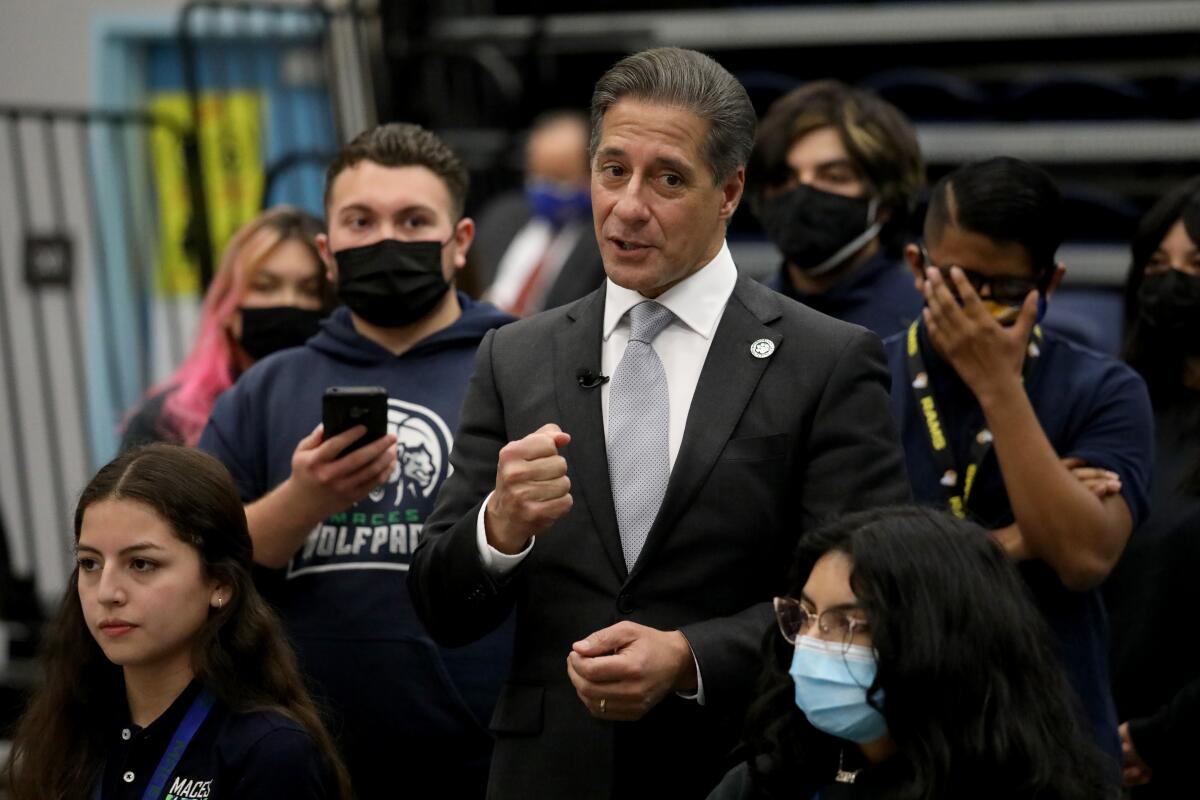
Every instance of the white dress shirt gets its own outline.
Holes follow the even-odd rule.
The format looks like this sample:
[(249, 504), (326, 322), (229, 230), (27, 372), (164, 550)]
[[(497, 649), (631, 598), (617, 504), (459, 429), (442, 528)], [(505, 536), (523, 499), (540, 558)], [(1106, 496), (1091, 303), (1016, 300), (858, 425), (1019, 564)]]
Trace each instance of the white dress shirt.
[[(672, 470), (679, 451), (693, 396), (715, 332), (737, 279), (737, 271), (727, 247), (724, 243), (717, 256), (704, 267), (655, 299), (675, 314), (675, 318), (651, 343), (663, 363), (669, 394), (669, 462)], [(627, 313), (632, 307), (647, 299), (635, 291), (621, 287), (608, 280), (606, 286), (601, 373), (609, 377), (614, 373), (624, 353), (629, 337), (630, 325)], [(609, 401), (611, 381), (601, 386), (603, 423), (606, 439), (609, 429)]]
[[(672, 311), (675, 317), (651, 343), (662, 361), (668, 386), (669, 402), (669, 461), (673, 469), (681, 444), (692, 399), (714, 335), (737, 280), (737, 271), (727, 246), (724, 242), (717, 256), (702, 268), (654, 299)], [(601, 371), (603, 375), (612, 375), (623, 356), (630, 332), (627, 310), (649, 298), (606, 280), (606, 288)], [(485, 517), (489, 495), (477, 516), (477, 546), (485, 569), (495, 576), (503, 576), (517, 566), (529, 553), (536, 537), (532, 537), (522, 551), (513, 555), (502, 553), (487, 543)], [(602, 385), (602, 414), (606, 441), (609, 428), (609, 381)], [(683, 697), (704, 704), (703, 677), (696, 661), (697, 691), (693, 694), (678, 693)]]
[(544, 299), (581, 237), (586, 234), (592, 236), (590, 220), (570, 222), (557, 230), (548, 220), (534, 217), (516, 234), (500, 260), (492, 283), (483, 298), (503, 309), (512, 309), (517, 302), (525, 285), (537, 267), (543, 262), (537, 297), (533, 298), (533, 305), (540, 309), (544, 304)]
[[(676, 316), (651, 344), (662, 360), (668, 386), (669, 402), (669, 457), (672, 470), (680, 448), (690, 406), (712, 339), (737, 280), (737, 270), (725, 243), (712, 261), (655, 299)], [(619, 363), (629, 338), (630, 325), (627, 314), (630, 308), (647, 299), (635, 291), (618, 286), (610, 280), (606, 280), (606, 288), (601, 369), (602, 375), (611, 375)], [(477, 542), (483, 565), (494, 575), (503, 576), (517, 566), (530, 551), (536, 537), (532, 537), (521, 552), (511, 555), (503, 553), (486, 542), (485, 515), (490, 493), (477, 516)], [(608, 434), (610, 381), (601, 386), (603, 423), (606, 439)]]

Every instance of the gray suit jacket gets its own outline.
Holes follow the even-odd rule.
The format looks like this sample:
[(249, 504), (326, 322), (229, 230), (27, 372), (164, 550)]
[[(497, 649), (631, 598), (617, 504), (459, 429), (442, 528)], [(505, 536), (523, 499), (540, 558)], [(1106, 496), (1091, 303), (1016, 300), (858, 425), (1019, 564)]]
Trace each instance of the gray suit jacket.
[[(514, 662), (491, 724), (497, 737), (488, 796), (498, 798), (704, 797), (730, 765), (723, 758), (735, 743), (760, 665), (760, 645), (771, 624), (770, 597), (783, 591), (797, 539), (823, 519), (848, 510), (908, 501), (910, 493), (888, 399), (889, 380), (879, 339), (868, 331), (821, 315), (741, 275), (716, 332), (694, 395), (681, 446), (657, 520), (632, 571), (626, 572), (610, 489), (599, 390), (582, 388), (576, 377), (581, 368), (599, 372), (604, 291), (489, 333), (479, 349), (452, 458), (454, 473), (443, 487), (408, 579), (416, 608), (435, 639), (449, 646), (470, 642), (503, 621), (515, 605), (517, 617)], [(571, 643), (624, 618), (659, 629), (683, 631), (694, 651), (704, 683), (706, 705), (670, 695), (637, 723), (613, 723), (592, 718), (577, 698), (565, 672)], [(549, 422), (558, 423), (573, 439), (564, 450), (575, 503), (506, 579), (496, 581), (483, 569), (476, 545), (476, 516), (494, 481), (498, 450)], [(756, 359), (750, 345), (761, 338), (775, 343), (773, 356)]]

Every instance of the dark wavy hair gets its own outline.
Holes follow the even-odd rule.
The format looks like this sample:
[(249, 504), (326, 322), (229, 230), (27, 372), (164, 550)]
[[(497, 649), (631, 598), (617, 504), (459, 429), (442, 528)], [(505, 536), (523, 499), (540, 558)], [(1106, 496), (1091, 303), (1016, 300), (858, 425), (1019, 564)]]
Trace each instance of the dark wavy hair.
[(909, 233), (910, 218), (918, 196), (925, 184), (925, 167), (914, 127), (903, 112), (871, 91), (833, 80), (818, 80), (803, 85), (772, 103), (759, 126), (754, 150), (748, 165), (746, 194), (752, 210), (759, 214), (766, 191), (785, 185), (792, 175), (787, 160), (788, 152), (797, 141), (818, 128), (833, 127), (847, 153), (860, 170), (890, 216), (880, 232), (880, 240), (889, 253), (898, 256)]
[[(206, 575), (233, 588), (228, 603), (212, 610), (193, 642), (192, 659), (195, 676), (234, 712), (273, 710), (297, 722), (310, 735), (336, 777), (342, 800), (350, 799), (349, 780), (303, 682), (297, 664), (276, 617), (254, 587), (251, 574), (252, 552), (243, 506), (229, 473), (216, 459), (198, 450), (165, 444), (154, 444), (125, 453), (101, 469), (83, 491), (74, 515), (74, 536), (78, 543), (85, 511), (93, 504), (112, 498), (142, 503), (165, 521), (178, 538), (197, 549)], [(63, 800), (80, 797), (80, 788), (94, 785), (102, 773), (106, 751), (105, 740), (126, 702), (122, 669), (108, 660), (88, 628), (79, 602), (77, 570), (71, 575), (61, 606), (52, 624), (42, 654), (45, 676), (16, 727), (7, 774), (11, 796), (17, 800)]]
[[(883, 691), (881, 708), (897, 751), (884, 763), (864, 768), (858, 779), (870, 797), (910, 800), (934, 798), (1081, 800), (1116, 797), (1115, 768), (1110, 781), (1098, 750), (1080, 734), (1071, 695), (1045, 625), (1012, 564), (981, 528), (937, 510), (900, 506), (850, 514), (801, 539), (790, 576), (790, 594), (798, 598), (817, 560), (831, 550), (846, 554), (852, 562), (851, 587), (867, 615), (878, 662), (877, 678), (867, 694)], [(810, 797), (830, 780), (841, 750), (856, 746), (816, 730), (794, 704), (794, 686), (787, 671), (794, 650), (773, 626), (763, 643), (767, 665), (747, 721), (747, 743), (754, 781), (765, 797)]]

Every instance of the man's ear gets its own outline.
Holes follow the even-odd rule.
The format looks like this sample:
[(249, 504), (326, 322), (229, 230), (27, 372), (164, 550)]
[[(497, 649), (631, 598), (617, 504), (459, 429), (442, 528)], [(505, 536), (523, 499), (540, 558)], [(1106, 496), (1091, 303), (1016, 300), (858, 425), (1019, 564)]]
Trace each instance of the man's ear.
[(1058, 262), (1055, 266), (1054, 272), (1043, 293), (1046, 298), (1050, 297), (1061, 283), (1066, 273), (1066, 265), (1062, 262)]
[(739, 204), (745, 188), (745, 181), (746, 171), (744, 166), (740, 166), (726, 179), (722, 187), (722, 199), (719, 217), (727, 222), (731, 219)]
[(915, 244), (908, 244), (904, 250), (904, 257), (914, 278), (914, 286), (918, 292), (922, 292), (925, 279), (925, 265), (923, 256), (919, 247)]
[(336, 261), (330, 248), (328, 236), (324, 233), (320, 233), (315, 236), (315, 243), (321, 259), (325, 266), (327, 279), (331, 285), (336, 285), (337, 281), (337, 270)]
[(454, 260), (454, 266), (457, 271), (465, 268), (467, 254), (473, 241), (475, 233), (475, 223), (470, 217), (464, 217), (456, 224), (452, 239), (455, 245)]

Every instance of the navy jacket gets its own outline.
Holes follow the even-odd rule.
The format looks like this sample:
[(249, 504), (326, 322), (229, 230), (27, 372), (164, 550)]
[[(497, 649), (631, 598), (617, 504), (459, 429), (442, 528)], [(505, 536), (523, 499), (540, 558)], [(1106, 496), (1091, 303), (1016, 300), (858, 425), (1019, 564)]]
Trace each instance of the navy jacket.
[[(219, 399), (198, 446), (215, 454), (230, 470), (246, 502), (260, 498), (291, 475), (291, 456), (298, 442), (320, 423), (323, 390), (334, 385), (378, 385), (388, 389), (388, 429), (398, 437), (399, 463), (389, 480), (367, 498), (320, 523), (283, 570), (260, 570), (259, 586), (278, 610), (317, 695), (334, 712), (331, 722), (360, 797), (392, 796), (398, 767), (407, 775), (405, 787), (417, 791), (415, 781), (426, 780), (468, 796), (481, 787), (491, 742), (486, 727), (510, 658), (511, 632), (509, 625), (468, 648), (442, 649), (434, 644), (415, 615), (405, 587), (405, 575), (437, 493), (451, 472), (449, 457), (477, 347), (485, 333), (513, 319), (487, 304), (477, 303), (460, 293), (461, 319), (398, 356), (357, 333), (346, 308), (336, 310), (306, 346), (283, 351), (259, 362)], [(470, 786), (452, 783), (473, 775)]]
[[(184, 751), (175, 769), (167, 777), (163, 796), (183, 800), (217, 797), (221, 800), (253, 800), (272, 796), (292, 800), (336, 800), (338, 793), (334, 774), (307, 732), (299, 724), (275, 711), (236, 713), (217, 700)], [(200, 690), (200, 684), (194, 681), (161, 716), (142, 729), (125, 717), (115, 721), (107, 736), (108, 750), (102, 780), (104, 800), (140, 800), (183, 717)]]
[(925, 299), (915, 290), (913, 278), (904, 263), (893, 258), (881, 249), (876, 255), (823, 293), (813, 294), (797, 291), (789, 280), (786, 264), (768, 285), (793, 299), (832, 317), (868, 328), (883, 339), (906, 328), (920, 313)]
[[(1141, 377), (1123, 363), (1045, 330), (1038, 360), (1025, 387), (1041, 427), (1060, 458), (1075, 456), (1091, 465), (1116, 472), (1122, 480), (1121, 493), (1130, 510), (1135, 528), (1147, 516), (1149, 483), (1153, 456), (1153, 421), (1147, 389)], [(1085, 719), (1097, 744), (1118, 759), (1117, 721), (1109, 677), (1108, 623), (1099, 590), (1073, 591), (1066, 588), (1046, 562), (1031, 560), (1017, 566), (1056, 638), (1069, 680), (1082, 702)], [(904, 333), (884, 341), (892, 379), (891, 392), (915, 499), (920, 503), (946, 508), (940, 470), (932, 454), (928, 432), (909, 379)], [(967, 462), (971, 443), (983, 424), (983, 415), (973, 395), (951, 367), (936, 356), (921, 327), (919, 341), (944, 431), (961, 472)], [(993, 448), (980, 465), (969, 500), (968, 515), (988, 530), (1007, 526), (1015, 520)]]

